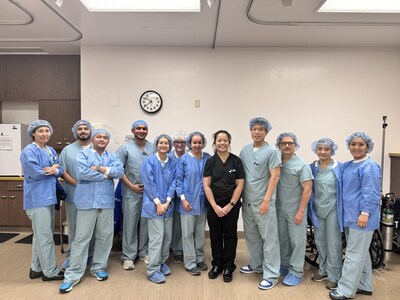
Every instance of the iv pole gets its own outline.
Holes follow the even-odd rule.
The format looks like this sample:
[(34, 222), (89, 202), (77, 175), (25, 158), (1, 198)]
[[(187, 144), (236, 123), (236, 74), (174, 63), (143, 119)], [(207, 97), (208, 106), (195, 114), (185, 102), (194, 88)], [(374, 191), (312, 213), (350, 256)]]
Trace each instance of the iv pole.
[(383, 130), (382, 139), (382, 144), (381, 161), (381, 174), (382, 178), (381, 183), (381, 193), (383, 190), (383, 182), (384, 166), (385, 148), (385, 130), (388, 124), (386, 123), (387, 117), (388, 116), (383, 116), (383, 122), (382, 126)]

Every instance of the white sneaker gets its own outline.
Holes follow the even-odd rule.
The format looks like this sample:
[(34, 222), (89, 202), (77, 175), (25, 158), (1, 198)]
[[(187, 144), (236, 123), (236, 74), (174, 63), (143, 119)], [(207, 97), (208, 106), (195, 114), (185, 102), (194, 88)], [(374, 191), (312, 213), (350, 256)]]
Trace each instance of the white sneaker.
[(273, 283), (270, 281), (265, 279), (264, 278), (258, 286), (260, 289), (265, 290), (272, 289), (276, 284), (277, 283)]
[(147, 255), (143, 257), (139, 257), (141, 261), (142, 260), (147, 266), (149, 264), (148, 257)]
[(127, 260), (123, 261), (123, 269), (126, 270), (133, 270), (135, 267), (134, 262), (131, 260)]

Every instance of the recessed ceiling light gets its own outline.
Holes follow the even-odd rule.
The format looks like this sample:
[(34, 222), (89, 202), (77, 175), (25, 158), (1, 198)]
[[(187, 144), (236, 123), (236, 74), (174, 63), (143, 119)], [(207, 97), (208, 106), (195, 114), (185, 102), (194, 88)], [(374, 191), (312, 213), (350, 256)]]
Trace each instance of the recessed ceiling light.
[(317, 12), (326, 12), (349, 13), (400, 13), (400, 0), (326, 0)]
[(200, 12), (200, 0), (81, 0), (81, 3), (91, 12)]

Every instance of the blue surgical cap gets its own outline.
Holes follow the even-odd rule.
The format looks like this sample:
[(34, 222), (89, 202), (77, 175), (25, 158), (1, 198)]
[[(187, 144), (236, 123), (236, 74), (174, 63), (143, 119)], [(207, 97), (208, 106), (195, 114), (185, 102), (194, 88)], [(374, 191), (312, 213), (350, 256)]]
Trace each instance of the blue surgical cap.
[(188, 134), (183, 130), (179, 130), (179, 131), (174, 133), (172, 137), (172, 140), (175, 141), (177, 140), (182, 141), (186, 141), (186, 140), (188, 136)]
[(138, 120), (133, 123), (131, 128), (133, 129), (137, 127), (139, 125), (144, 125), (147, 129), (148, 127), (147, 123), (143, 120)]
[(335, 142), (329, 138), (322, 138), (318, 140), (313, 142), (311, 146), (312, 151), (316, 154), (317, 148), (320, 145), (326, 145), (330, 147), (331, 148), (331, 152), (332, 156), (335, 155), (335, 151), (336, 151), (338, 147), (337, 144), (333, 143)]
[(362, 139), (366, 142), (367, 146), (367, 153), (371, 152), (373, 150), (374, 144), (370, 136), (363, 132), (355, 132), (346, 138), (345, 143), (346, 141), (347, 148), (349, 148), (349, 146), (353, 139), (360, 138)]
[(110, 138), (111, 140), (111, 134), (106, 130), (102, 128), (101, 128), (94, 130), (92, 133), (91, 137), (93, 138), (97, 135), (99, 134), (103, 134), (107, 136), (109, 140)]
[(37, 128), (45, 126), (49, 128), (50, 129), (50, 133), (52, 136), (53, 132), (53, 129), (51, 125), (48, 121), (39, 119), (34, 121), (29, 125), (27, 132), (28, 131), (29, 136), (33, 137), (33, 135), (32, 135), (36, 130)]
[(203, 149), (204, 149), (207, 143), (207, 141), (205, 137), (201, 132), (196, 131), (191, 133), (190, 133), (186, 140), (186, 143), (189, 150), (192, 150), (192, 148), (190, 144), (191, 144), (191, 141), (194, 136), (200, 136), (202, 139), (203, 145)]
[(94, 129), (92, 125), (91, 125), (89, 121), (85, 120), (78, 120), (74, 125), (71, 130), (72, 130), (74, 138), (77, 139), (77, 130), (80, 125), (85, 125), (90, 128), (90, 132), (92, 133)]
[(280, 148), (279, 147), (279, 144), (281, 140), (285, 137), (289, 137), (292, 138), (296, 145), (296, 148), (294, 149), (298, 150), (300, 148), (300, 144), (298, 143), (298, 139), (296, 135), (295, 134), (286, 132), (287, 133), (282, 133), (277, 137), (276, 142), (276, 147)]
[(268, 133), (269, 132), (270, 132), (272, 128), (272, 126), (268, 120), (262, 117), (255, 117), (257, 118), (252, 118), (249, 122), (249, 129), (252, 130), (252, 127), (256, 125), (262, 125)]
[(169, 152), (172, 150), (172, 146), (173, 144), (172, 140), (170, 136), (166, 134), (162, 134), (158, 136), (154, 139), (153, 146), (156, 153), (157, 151), (157, 145), (160, 139), (162, 138), (166, 138), (168, 141), (169, 145), (169, 149), (168, 153)]

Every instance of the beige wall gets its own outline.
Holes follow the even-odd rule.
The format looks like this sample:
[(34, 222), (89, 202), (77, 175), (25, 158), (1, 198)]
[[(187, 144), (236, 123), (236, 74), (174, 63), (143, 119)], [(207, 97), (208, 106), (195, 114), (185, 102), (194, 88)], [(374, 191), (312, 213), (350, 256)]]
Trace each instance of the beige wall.
[(20, 102), (14, 101), (16, 102), (2, 102), (2, 124), (12, 124), (16, 123), (29, 124), (34, 120), (38, 119), (38, 102)]
[[(400, 51), (383, 49), (259, 49), (223, 48), (214, 50), (197, 48), (83, 48), (81, 54), (82, 117), (105, 126), (113, 134), (111, 149), (115, 150), (123, 142), (125, 134), (129, 134), (131, 123), (137, 119), (146, 119), (150, 128), (149, 137), (150, 141), (159, 133), (172, 133), (178, 129), (202, 131), (209, 139), (207, 150), (211, 152), (211, 134), (219, 129), (228, 129), (233, 135), (232, 152), (238, 154), (243, 145), (250, 142), (248, 120), (255, 116), (264, 116), (272, 123), (273, 129), (267, 138), (273, 144), (277, 135), (285, 131), (294, 132), (299, 138), (301, 146), (298, 154), (309, 162), (316, 158), (309, 148), (312, 141), (325, 136), (333, 138), (339, 145), (336, 158), (341, 161), (349, 160), (350, 156), (344, 144), (346, 136), (355, 131), (363, 130), (370, 134), (375, 142), (375, 149), (371, 155), (377, 162), (381, 162), (382, 116), (387, 115), (389, 124), (386, 133), (384, 192), (389, 190), (389, 152), (400, 152), (400, 140), (398, 136), (400, 129)], [(159, 92), (164, 100), (164, 106), (158, 114), (149, 117), (140, 111), (139, 96), (147, 89), (153, 89)], [(195, 98), (201, 101), (200, 109), (194, 107)]]

